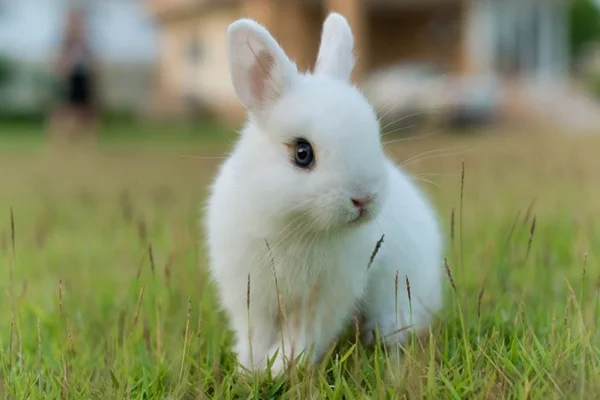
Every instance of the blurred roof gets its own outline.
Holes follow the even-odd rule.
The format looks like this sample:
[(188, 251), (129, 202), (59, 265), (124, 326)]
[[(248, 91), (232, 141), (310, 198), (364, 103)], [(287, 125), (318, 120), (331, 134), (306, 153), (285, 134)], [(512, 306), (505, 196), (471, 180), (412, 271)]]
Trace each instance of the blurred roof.
[[(240, 3), (242, 0), (142, 0), (146, 5), (150, 12), (161, 18), (191, 17), (197, 13), (216, 7), (222, 7)], [(454, 3), (459, 3), (466, 0), (363, 0), (371, 7), (376, 7), (395, 8), (400, 9), (408, 7), (427, 7), (435, 5)], [(300, 1), (307, 4), (322, 5), (327, 0), (277, 0), (278, 2), (293, 1)]]

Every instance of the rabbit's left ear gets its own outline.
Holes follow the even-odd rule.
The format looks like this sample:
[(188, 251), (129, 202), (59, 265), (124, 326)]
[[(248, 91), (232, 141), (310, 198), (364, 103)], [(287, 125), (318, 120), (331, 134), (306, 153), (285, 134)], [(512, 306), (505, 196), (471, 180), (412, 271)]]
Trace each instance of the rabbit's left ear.
[(335, 12), (329, 14), (323, 25), (320, 48), (315, 69), (315, 75), (322, 75), (341, 80), (349, 81), (355, 62), (353, 53), (354, 39), (351, 29), (346, 19), (341, 15)]

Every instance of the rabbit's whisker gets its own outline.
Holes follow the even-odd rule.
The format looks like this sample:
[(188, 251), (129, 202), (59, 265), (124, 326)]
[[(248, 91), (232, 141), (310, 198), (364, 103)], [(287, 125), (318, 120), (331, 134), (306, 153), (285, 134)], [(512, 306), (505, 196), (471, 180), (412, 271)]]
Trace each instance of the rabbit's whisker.
[(406, 165), (416, 160), (422, 159), (422, 157), (433, 155), (439, 155), (448, 154), (444, 152), (449, 152), (465, 147), (457, 146), (453, 146), (455, 147), (451, 147), (440, 149), (435, 149), (423, 152), (407, 159), (402, 162), (401, 165)]
[(437, 154), (434, 154), (427, 156), (415, 158), (403, 163), (401, 163), (401, 166), (406, 166), (414, 163), (417, 162), (443, 157), (448, 157), (467, 154), (468, 153), (474, 150), (472, 149), (468, 150), (467, 150), (460, 152), (453, 152)]
[(229, 156), (198, 156), (179, 154), (175, 154), (176, 157), (181, 158), (191, 159), (204, 160), (218, 159), (220, 160), (225, 159)]

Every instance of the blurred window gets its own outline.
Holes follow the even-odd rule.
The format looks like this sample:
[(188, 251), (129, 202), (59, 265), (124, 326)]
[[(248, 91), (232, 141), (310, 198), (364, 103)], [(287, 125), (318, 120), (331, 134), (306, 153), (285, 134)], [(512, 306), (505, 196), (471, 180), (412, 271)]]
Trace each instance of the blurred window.
[(194, 35), (187, 44), (185, 52), (186, 52), (185, 57), (189, 63), (195, 66), (199, 65), (202, 61), (204, 57), (204, 48), (198, 35)]

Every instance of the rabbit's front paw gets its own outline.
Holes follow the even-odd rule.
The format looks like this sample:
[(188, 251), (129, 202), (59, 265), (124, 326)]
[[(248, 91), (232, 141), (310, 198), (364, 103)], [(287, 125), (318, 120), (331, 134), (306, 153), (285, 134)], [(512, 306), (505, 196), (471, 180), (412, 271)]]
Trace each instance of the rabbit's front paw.
[(281, 348), (281, 343), (272, 346), (267, 355), (261, 368), (267, 370), (267, 362), (271, 363), (271, 368), (270, 368), (272, 376), (277, 376), (286, 370), (292, 364), (296, 365), (304, 361), (304, 352), (295, 347), (285, 344)]
[(251, 351), (250, 346), (242, 342), (241, 342), (236, 345), (235, 352), (237, 357), (236, 371), (239, 373), (245, 373), (253, 371), (253, 367), (251, 357)]

